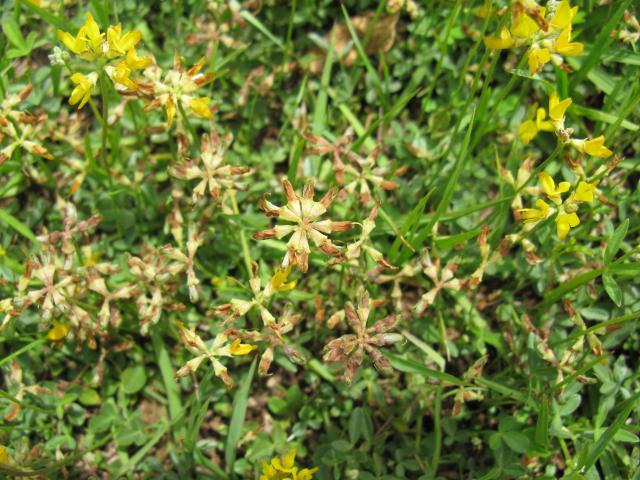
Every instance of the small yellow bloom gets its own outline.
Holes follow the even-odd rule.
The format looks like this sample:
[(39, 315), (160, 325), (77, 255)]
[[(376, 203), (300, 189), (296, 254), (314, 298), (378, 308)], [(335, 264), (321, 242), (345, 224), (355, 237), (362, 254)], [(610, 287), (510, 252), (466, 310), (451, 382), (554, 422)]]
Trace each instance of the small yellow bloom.
[(548, 48), (540, 48), (534, 45), (529, 51), (528, 58), (529, 70), (531, 75), (541, 70), (543, 66), (551, 60), (551, 54)]
[(564, 213), (558, 214), (555, 220), (556, 221), (557, 233), (558, 237), (562, 240), (566, 238), (571, 228), (578, 226), (580, 222), (579, 218), (575, 212), (571, 213)]
[(564, 124), (564, 119), (566, 111), (572, 103), (572, 98), (567, 98), (561, 101), (560, 101), (557, 93), (553, 92), (550, 97), (549, 102), (549, 115), (552, 120), (557, 123), (563, 126)]
[(558, 36), (555, 43), (554, 47), (554, 51), (564, 56), (575, 56), (579, 55), (583, 52), (584, 48), (583, 44), (579, 42), (571, 42), (571, 28), (569, 27), (563, 30)]
[(72, 105), (79, 103), (78, 110), (82, 108), (89, 100), (91, 96), (91, 90), (96, 85), (97, 79), (97, 74), (94, 72), (88, 75), (77, 72), (70, 77), (71, 81), (77, 86), (73, 90), (69, 99), (69, 104)]
[(66, 323), (61, 323), (53, 319), (53, 327), (49, 331), (47, 335), (47, 339), (54, 341), (59, 341), (63, 339), (68, 335), (69, 331), (69, 327)]
[(89, 12), (86, 15), (86, 20), (84, 24), (79, 30), (75, 37), (67, 32), (60, 30), (57, 31), (57, 36), (68, 49), (77, 55), (88, 60), (92, 60), (105, 54), (103, 46), (104, 40), (104, 34), (101, 33), (99, 27)]
[(134, 48), (141, 38), (141, 32), (137, 29), (133, 30), (122, 35), (122, 28), (120, 23), (118, 25), (109, 27), (107, 31), (107, 41), (108, 45), (107, 56), (111, 58), (122, 56)]
[(273, 290), (280, 292), (284, 291), (288, 291), (294, 289), (297, 283), (297, 279), (287, 283), (288, 276), (292, 270), (292, 266), (288, 265), (287, 267), (283, 268), (277, 268), (270, 282)]
[(605, 137), (602, 135), (593, 139), (571, 139), (569, 143), (580, 152), (596, 157), (607, 158), (612, 155), (613, 152), (604, 145)]
[(5, 465), (9, 463), (11, 459), (10, 455), (7, 449), (4, 445), (0, 445), (0, 465)]
[(535, 120), (531, 119), (527, 120), (520, 125), (518, 133), (524, 145), (528, 145), (537, 135), (541, 131), (552, 132), (555, 130), (553, 125), (550, 121), (546, 120), (546, 112), (544, 108), (537, 108), (535, 115)]
[[(524, 39), (529, 39), (540, 30), (540, 27), (536, 21), (524, 11), (520, 10), (515, 10), (515, 13), (511, 28), (511, 35)], [(540, 17), (544, 17), (545, 9), (543, 8), (538, 8)]]
[(573, 19), (577, 13), (578, 7), (571, 7), (569, 1), (564, 0), (557, 5), (556, 10), (550, 24), (556, 31), (560, 31), (570, 27)]
[(539, 178), (543, 192), (557, 205), (560, 205), (562, 201), (561, 198), (561, 194), (567, 192), (571, 186), (569, 182), (560, 182), (557, 187), (552, 177), (546, 173), (543, 172), (539, 174)]
[(232, 355), (236, 356), (245, 355), (249, 354), (249, 353), (258, 348), (254, 345), (248, 344), (242, 344), (240, 339), (235, 339), (232, 343), (229, 348)]
[(598, 182), (590, 183), (580, 181), (576, 189), (575, 193), (573, 197), (575, 201), (582, 202), (586, 202), (591, 203), (594, 199), (594, 193)]
[(211, 119), (213, 115), (209, 107), (210, 97), (201, 97), (197, 98), (193, 98), (190, 102), (189, 106), (194, 113), (201, 117)]
[(536, 208), (524, 208), (518, 210), (521, 220), (525, 223), (531, 224), (536, 223), (547, 218), (551, 210), (549, 205), (542, 199), (538, 199), (536, 202)]
[(486, 47), (490, 49), (508, 49), (514, 46), (515, 41), (512, 37), (510, 32), (508, 28), (505, 27), (504, 26), (500, 32), (498, 37), (484, 37), (483, 41)]
[(305, 468), (300, 470), (295, 464), (296, 449), (292, 448), (288, 453), (280, 457), (274, 457), (269, 464), (263, 460), (260, 461), (261, 467), (261, 473), (260, 480), (312, 480), (314, 474), (319, 468), (313, 468), (309, 469)]

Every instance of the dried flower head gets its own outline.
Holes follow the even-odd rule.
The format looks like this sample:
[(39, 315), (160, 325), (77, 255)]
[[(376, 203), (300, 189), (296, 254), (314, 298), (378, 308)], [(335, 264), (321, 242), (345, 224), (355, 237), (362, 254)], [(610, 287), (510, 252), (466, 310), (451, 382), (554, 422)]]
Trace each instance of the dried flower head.
[(344, 309), (347, 321), (355, 333), (344, 335), (328, 343), (324, 348), (324, 360), (330, 362), (337, 362), (343, 365), (345, 369), (345, 379), (347, 383), (352, 383), (366, 352), (374, 366), (381, 371), (389, 371), (391, 367), (389, 362), (380, 352), (379, 347), (391, 345), (402, 340), (403, 336), (397, 333), (389, 333), (395, 326), (397, 322), (396, 315), (392, 314), (378, 321), (372, 326), (367, 328), (368, 319), (370, 314), (370, 301), (368, 291), (361, 295), (356, 311), (351, 305), (345, 305)]
[(185, 161), (169, 166), (169, 173), (176, 178), (183, 180), (199, 180), (197, 186), (193, 189), (192, 200), (194, 204), (199, 202), (207, 189), (214, 200), (218, 200), (222, 190), (240, 190), (246, 187), (242, 182), (243, 176), (249, 174), (250, 170), (247, 166), (233, 166), (225, 163), (224, 158), (226, 150), (232, 139), (231, 134), (221, 140), (216, 131), (212, 130), (209, 135), (203, 135), (201, 139), (201, 154), (195, 162)]
[(284, 221), (293, 223), (293, 225), (278, 225), (271, 229), (255, 233), (253, 238), (259, 240), (273, 238), (281, 239), (287, 236), (292, 235), (287, 244), (287, 251), (282, 263), (283, 269), (291, 265), (297, 267), (299, 271), (304, 272), (308, 271), (308, 260), (310, 252), (310, 241), (324, 253), (338, 259), (344, 259), (341, 251), (331, 240), (328, 235), (334, 232), (341, 232), (350, 229), (354, 222), (344, 221), (318, 220), (325, 213), (337, 194), (335, 189), (330, 190), (317, 202), (313, 200), (314, 194), (314, 188), (312, 180), (307, 182), (302, 195), (296, 194), (289, 180), (285, 179), (282, 184), (287, 198), (287, 204), (283, 207), (279, 207), (265, 199), (261, 200), (260, 206), (268, 216), (275, 216)]
[(233, 387), (233, 381), (227, 372), (227, 368), (220, 362), (219, 357), (230, 357), (235, 356), (246, 355), (258, 347), (248, 344), (244, 344), (238, 339), (230, 343), (227, 335), (223, 333), (217, 334), (209, 346), (195, 332), (195, 326), (187, 330), (182, 323), (178, 322), (178, 327), (181, 339), (185, 344), (188, 350), (192, 353), (197, 356), (186, 363), (183, 367), (179, 369), (176, 375), (180, 377), (195, 373), (200, 365), (205, 359), (209, 359), (214, 369), (214, 374), (222, 380), (229, 389)]

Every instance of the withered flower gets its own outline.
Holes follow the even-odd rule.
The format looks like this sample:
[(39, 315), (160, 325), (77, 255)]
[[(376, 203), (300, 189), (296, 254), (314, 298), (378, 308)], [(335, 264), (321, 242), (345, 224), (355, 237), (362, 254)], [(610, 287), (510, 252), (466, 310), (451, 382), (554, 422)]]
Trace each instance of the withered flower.
[(363, 252), (367, 254), (370, 258), (380, 266), (387, 269), (398, 269), (386, 260), (381, 252), (374, 247), (370, 237), (371, 233), (375, 227), (375, 220), (378, 214), (379, 204), (376, 204), (370, 214), (362, 223), (362, 231), (360, 237), (354, 242), (347, 245), (345, 256), (352, 264), (357, 264)]
[(249, 282), (253, 298), (250, 300), (236, 299), (231, 299), (230, 303), (221, 305), (215, 309), (216, 314), (226, 316), (230, 322), (238, 317), (246, 315), (251, 310), (255, 308), (260, 312), (261, 318), (265, 326), (275, 323), (275, 318), (268, 308), (268, 303), (271, 297), (280, 292), (292, 290), (296, 285), (296, 281), (287, 281), (291, 270), (290, 266), (283, 269), (277, 269), (273, 276), (263, 289), (258, 274), (258, 264), (253, 261), (252, 268), (252, 276)]
[(185, 263), (175, 260), (161, 249), (157, 249), (145, 244), (141, 257), (131, 257), (128, 262), (130, 272), (138, 278), (138, 286), (136, 303), (141, 326), (141, 334), (146, 335), (151, 325), (159, 321), (163, 309), (174, 310), (182, 310), (184, 306), (171, 300), (179, 285), (177, 282), (178, 276), (186, 267)]
[(286, 336), (303, 317), (300, 315), (294, 315), (288, 305), (281, 316), (275, 321), (268, 323), (262, 331), (245, 331), (233, 333), (239, 338), (253, 342), (265, 342), (267, 346), (260, 359), (259, 368), (260, 375), (268, 375), (269, 370), (275, 354), (275, 349), (281, 349), (285, 356), (293, 363), (302, 363), (306, 360), (297, 349), (287, 343)]
[(245, 166), (234, 166), (224, 163), (224, 154), (232, 139), (231, 135), (227, 135), (222, 141), (216, 131), (212, 130), (209, 135), (204, 134), (201, 139), (201, 154), (195, 162), (187, 161), (180, 162), (169, 167), (169, 174), (181, 180), (199, 180), (198, 185), (193, 189), (192, 200), (194, 204), (199, 202), (207, 189), (214, 200), (218, 200), (222, 189), (229, 190), (242, 190), (245, 186), (241, 182), (242, 176), (249, 173), (250, 169)]
[(460, 290), (463, 284), (460, 279), (455, 278), (456, 264), (448, 264), (442, 269), (440, 263), (440, 258), (433, 261), (427, 251), (421, 260), (421, 262), (424, 274), (428, 276), (434, 283), (434, 287), (423, 295), (414, 308), (417, 313), (422, 313), (434, 302), (436, 297), (440, 291), (447, 289), (455, 291)]
[(356, 311), (351, 305), (345, 305), (344, 309), (347, 321), (355, 333), (344, 335), (328, 343), (324, 348), (324, 360), (328, 362), (336, 362), (344, 365), (345, 371), (344, 377), (347, 383), (352, 383), (356, 373), (363, 360), (366, 351), (371, 361), (377, 370), (387, 372), (392, 368), (389, 362), (378, 349), (396, 343), (404, 339), (400, 333), (388, 333), (396, 326), (397, 320), (395, 313), (377, 321), (373, 326), (366, 328), (370, 311), (370, 301), (368, 292), (365, 292), (361, 297)]
[(231, 343), (228, 343), (228, 336), (223, 333), (218, 333), (209, 347), (195, 332), (195, 326), (188, 330), (178, 321), (178, 326), (181, 338), (190, 352), (197, 356), (185, 364), (176, 374), (179, 377), (186, 376), (195, 372), (203, 361), (208, 358), (213, 366), (214, 374), (222, 380), (229, 389), (233, 387), (233, 381), (227, 372), (227, 368), (222, 364), (218, 358), (224, 356), (229, 357), (233, 356), (246, 355), (258, 347), (247, 344), (242, 344), (240, 339), (237, 339)]
[(337, 194), (335, 189), (330, 190), (317, 202), (313, 200), (314, 194), (314, 188), (312, 180), (308, 181), (301, 196), (296, 194), (288, 179), (283, 179), (283, 186), (287, 199), (287, 204), (283, 207), (279, 207), (265, 199), (261, 199), (260, 206), (268, 216), (275, 216), (284, 221), (293, 223), (295, 225), (278, 225), (273, 228), (254, 234), (253, 238), (259, 240), (273, 238), (279, 239), (291, 235), (287, 245), (287, 251), (282, 263), (283, 269), (290, 265), (295, 266), (303, 273), (308, 270), (308, 259), (310, 252), (309, 240), (324, 253), (338, 259), (343, 259), (342, 251), (329, 239), (328, 234), (335, 232), (343, 232), (353, 227), (353, 221), (343, 221), (319, 220), (326, 212)]

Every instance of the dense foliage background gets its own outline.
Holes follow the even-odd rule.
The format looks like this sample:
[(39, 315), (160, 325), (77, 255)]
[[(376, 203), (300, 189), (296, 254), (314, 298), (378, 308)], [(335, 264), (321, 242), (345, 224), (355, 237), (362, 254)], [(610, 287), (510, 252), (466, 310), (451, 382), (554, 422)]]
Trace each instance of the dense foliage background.
[[(260, 478), (260, 462), (296, 449), (298, 465), (318, 468), (313, 479), (483, 478), (640, 478), (639, 299), (638, 207), (640, 100), (637, 6), (634, 1), (578, 1), (571, 34), (585, 51), (532, 72), (527, 67), (527, 45), (492, 51), (482, 41), (512, 23), (521, 9), (536, 10), (534, 2), (404, 1), (145, 1), (35, 2), (6, 0), (2, 3), (0, 152), (0, 363), (3, 379), (0, 395), (0, 471), (11, 477), (86, 478)], [(92, 100), (80, 109), (67, 103), (76, 85), (71, 72), (90, 74), (96, 61), (70, 52), (57, 30), (76, 35), (90, 11), (101, 31), (121, 22), (122, 32), (141, 31), (137, 52), (166, 72), (186, 72), (202, 58), (200, 78), (212, 74), (195, 92), (204, 104), (178, 104), (170, 126), (160, 92), (140, 68), (131, 74), (132, 86), (102, 76), (88, 92)], [(333, 247), (311, 248), (308, 269), (279, 270), (288, 240), (257, 233), (285, 223), (260, 211), (261, 200), (285, 206), (285, 177), (300, 194), (309, 178), (314, 181), (316, 202), (334, 186), (340, 190), (323, 219), (350, 223), (331, 226)], [(518, 221), (519, 211), (543, 197), (537, 174), (544, 170), (558, 182), (598, 184), (593, 202), (579, 204), (580, 223), (561, 241), (551, 217), (531, 226)], [(526, 145), (518, 130), (553, 94), (574, 99), (563, 120), (579, 139), (603, 136), (614, 155), (604, 158), (575, 150), (544, 130)], [(257, 348), (222, 360), (234, 385), (229, 390), (206, 358), (195, 373), (179, 370), (195, 356), (183, 343), (190, 327), (207, 343), (223, 332)], [(217, 131), (224, 163), (238, 167), (216, 195), (184, 175), (208, 151), (200, 136)], [(363, 353), (360, 368), (349, 363), (353, 310), (370, 294), (368, 327), (385, 318), (384, 344)], [(253, 274), (258, 289), (275, 288), (261, 303), (276, 319), (293, 323), (281, 336), (256, 305), (247, 313), (231, 300), (254, 300)], [(260, 375), (268, 346), (275, 346), (269, 375)]]

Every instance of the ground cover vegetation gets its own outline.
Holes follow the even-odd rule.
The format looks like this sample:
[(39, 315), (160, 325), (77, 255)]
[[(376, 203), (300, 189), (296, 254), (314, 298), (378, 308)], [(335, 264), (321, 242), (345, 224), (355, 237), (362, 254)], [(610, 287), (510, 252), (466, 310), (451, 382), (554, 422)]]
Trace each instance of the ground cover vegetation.
[(163, 2), (4, 0), (1, 13), (0, 64), (0, 475), (8, 478), (417, 479), (640, 479), (639, 274), (640, 29), (638, 3), (631, 0), (486, 0), (228, 1), (176, 0)]

